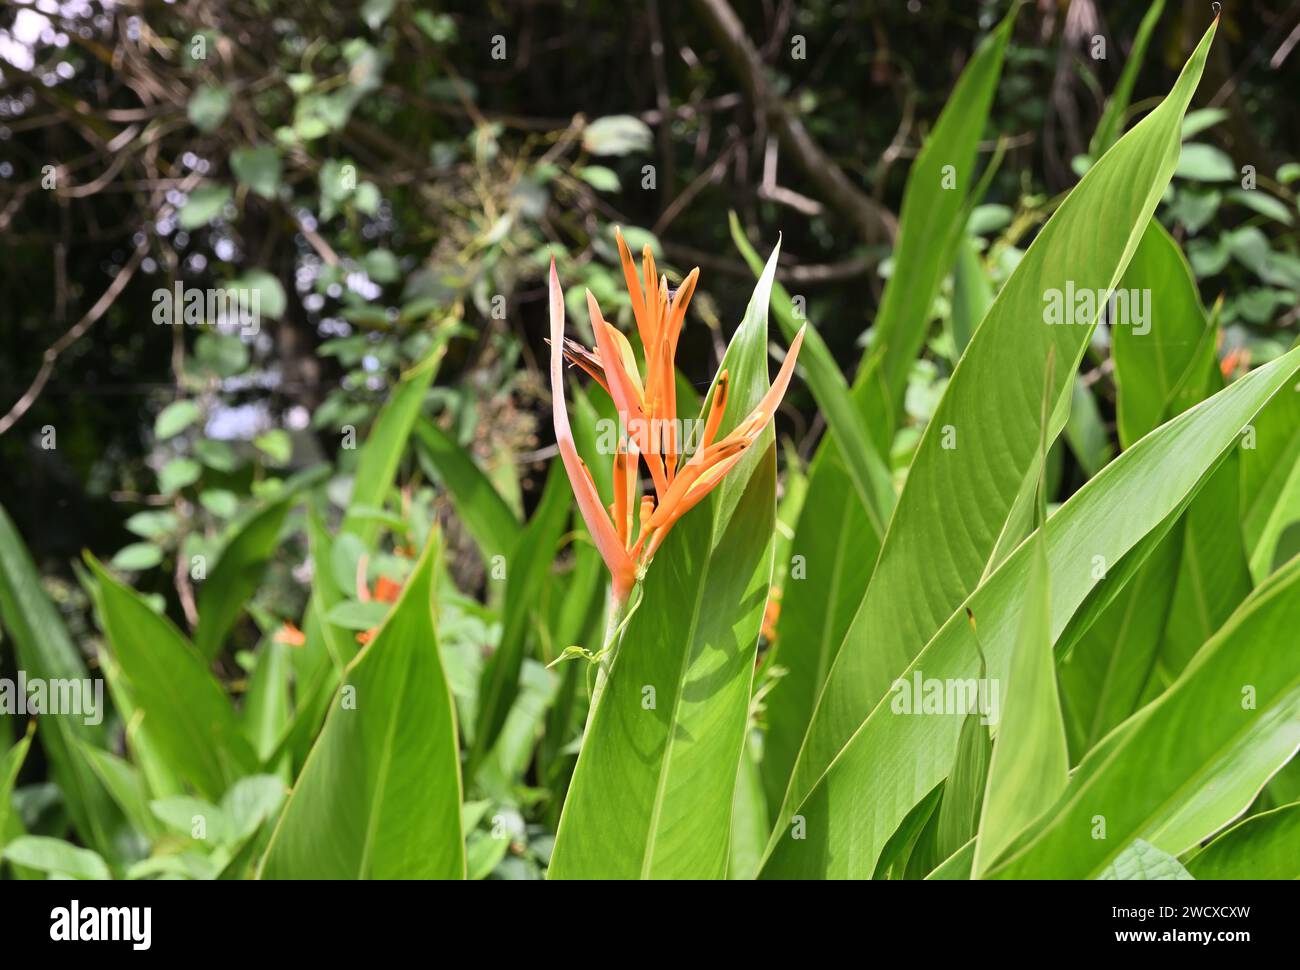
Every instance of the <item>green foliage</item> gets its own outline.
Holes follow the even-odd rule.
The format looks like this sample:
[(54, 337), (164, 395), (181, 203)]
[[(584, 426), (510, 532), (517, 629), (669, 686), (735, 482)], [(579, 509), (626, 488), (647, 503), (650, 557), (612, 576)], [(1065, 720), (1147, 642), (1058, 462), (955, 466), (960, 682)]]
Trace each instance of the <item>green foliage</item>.
[[(140, 13), (155, 37), (193, 40), (133, 63), (169, 95), (143, 107), (94, 102), (108, 77), (73, 44), (44, 101), (77, 104), (77, 131), (118, 153), (98, 168), (64, 159), (57, 190), (37, 192), (50, 117), (14, 123), (16, 202), (2, 214), (19, 278), (55, 253), (61, 332), (131, 265), (94, 319), (45, 352), (49, 309), (17, 299), (0, 385), (44, 375), (0, 426), (5, 468), (33, 469), (0, 508), (0, 666), (40, 681), (104, 687), (100, 720), (49, 711), (0, 718), (0, 877), (77, 879), (996, 878), (1165, 879), (1296, 878), (1300, 661), (1287, 644), (1300, 620), (1300, 358), (1293, 310), (1300, 291), (1294, 161), (1246, 171), (1251, 115), (1229, 102), (1190, 111), (1212, 42), (1232, 50), (1231, 32), (1206, 31), (1170, 87), (1163, 62), (1204, 23), (1162, 1), (1114, 19), (1127, 38), (1115, 66), (1043, 50), (1045, 12), (1016, 3), (1000, 18), (956, 12), (919, 55), (894, 10), (803, 4), (799, 30), (890, 38), (888, 51), (830, 43), (812, 74), (780, 44), (719, 34), (710, 3), (654, 28), (653, 48), (617, 51), (647, 63), (645, 91), (583, 82), (571, 45), (608, 61), (591, 35), (549, 25), (523, 60), (500, 12), (367, 0), (342, 29), (326, 13), (274, 4), (276, 31), (234, 33), (229, 17), (169, 6)], [(628, 602), (611, 597), (604, 557), (555, 448), (540, 326), (544, 272), (554, 258), (573, 339), (592, 345), (588, 292), (632, 349), (615, 355), (649, 373), (614, 239), (615, 225), (674, 291), (703, 264), (667, 383), (687, 421), (705, 422), (728, 376), (715, 443), (737, 429), (771, 387), (770, 367), (802, 332), (795, 382), (741, 459), (642, 564)], [(618, 506), (606, 433), (619, 409), (587, 371), (610, 361), (582, 360), (562, 376), (576, 448), (602, 505)], [(1148, 326), (1048, 319), (1054, 293), (1148, 294)], [(179, 327), (154, 315), (164, 294), (221, 292), (258, 302), (255, 321), (208, 301)], [(511, 55), (492, 69), (465, 66), (464, 50), (490, 51), (499, 31)], [(51, 504), (68, 480), (82, 490), (75, 510)], [(1238, 75), (1249, 106), (1270, 90)], [(650, 488), (630, 482), (629, 522)], [(616, 14), (594, 4), (592, 31)]]

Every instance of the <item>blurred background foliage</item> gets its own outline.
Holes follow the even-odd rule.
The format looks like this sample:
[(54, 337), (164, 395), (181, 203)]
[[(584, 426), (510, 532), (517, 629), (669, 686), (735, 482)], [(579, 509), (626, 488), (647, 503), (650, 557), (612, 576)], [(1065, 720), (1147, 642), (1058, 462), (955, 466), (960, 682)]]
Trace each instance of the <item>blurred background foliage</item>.
[[(384, 0), (311, 4), (264, 0), (2, 0), (0, 17), (0, 494), (78, 642), (94, 643), (93, 623), (69, 564), (86, 547), (108, 562), (186, 630), (196, 623), (192, 557), (217, 555), (236, 527), (302, 469), (329, 461), (331, 498), (345, 504), (359, 445), (402, 371), (437, 347), (446, 352), (422, 411), (477, 461), (518, 519), (538, 505), (552, 452), (544, 381), (544, 266), (553, 254), (567, 287), (571, 328), (588, 332), (582, 292), (589, 287), (612, 319), (631, 321), (612, 236), (619, 225), (635, 248), (649, 241), (672, 281), (697, 264), (703, 271), (678, 360), (686, 380), (701, 387), (713, 372), (754, 282), (727, 229), (732, 210), (763, 254), (782, 236), (779, 280), (799, 298), (850, 379), (882, 294), (907, 170), (977, 42), (1004, 14), (1004, 3), (813, 0), (650, 0), (643, 2)], [(967, 265), (935, 300), (931, 338), (912, 375), (895, 454), (901, 468), (964, 343), (959, 318), (974, 278), (995, 289), (1098, 149), (1096, 130), (1130, 63), (1132, 87), (1120, 131), (1167, 90), (1205, 24), (1207, 2), (1169, 3), (1142, 53), (1143, 4), (1039, 0), (1020, 11), (981, 155), (998, 166), (968, 226)], [(1183, 162), (1158, 214), (1186, 251), (1207, 307), (1223, 295), (1221, 364), (1226, 375), (1273, 357), (1292, 342), (1300, 309), (1297, 221), (1300, 3), (1229, 3), (1187, 129)], [(456, 587), (490, 602), (491, 574), (428, 464), (409, 456), (400, 476), (409, 541), (443, 523)], [(1085, 364), (1078, 419), (1056, 456), (1060, 498), (1116, 451), (1114, 387), (1104, 340)], [(246, 652), (279, 623), (301, 618), (311, 576), (301, 513), (296, 511), (236, 638)], [(176, 286), (256, 289), (265, 319), (255, 336), (226, 327), (157, 325), (155, 292)], [(787, 464), (796, 469), (825, 431), (808, 392), (796, 382), (777, 420)], [(473, 682), (495, 620), (466, 602), (447, 638)], [(525, 839), (502, 865), (536, 867)], [(519, 827), (545, 817), (520, 797)], [(556, 686), (538, 675), (542, 711)], [(226, 680), (243, 676), (237, 650)]]

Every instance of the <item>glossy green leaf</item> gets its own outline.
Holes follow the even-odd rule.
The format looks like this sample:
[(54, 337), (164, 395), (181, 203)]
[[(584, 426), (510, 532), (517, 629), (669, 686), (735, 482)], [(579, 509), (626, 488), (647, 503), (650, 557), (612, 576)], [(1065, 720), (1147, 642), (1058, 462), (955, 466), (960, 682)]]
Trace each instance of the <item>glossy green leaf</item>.
[(453, 703), (438, 651), (431, 598), (437, 539), (429, 543), (386, 623), (348, 666), (325, 724), (303, 768), (274, 833), (260, 869), (260, 878), (455, 878), (465, 878), (465, 851), (461, 825), (461, 785)]
[[(45, 593), (35, 566), (6, 511), (0, 506), (0, 621), (15, 653), (17, 665), (30, 677), (49, 681), (85, 680), (90, 676), (85, 663), (69, 635), (58, 612)], [(50, 760), (52, 776), (64, 794), (73, 827), (84, 843), (111, 857), (113, 853), (112, 834), (120, 818), (103, 788), (77, 751), (77, 741), (85, 741), (102, 747), (105, 733), (101, 725), (87, 725), (82, 717), (42, 717), (39, 722), (42, 746)]]
[(956, 353), (960, 357), (994, 299), (992, 283), (971, 236), (963, 234), (958, 244), (953, 273), (953, 304), (951, 318), (952, 337)]
[(448, 434), (431, 422), (421, 418), (415, 425), (414, 434), (422, 454), (449, 495), (459, 517), (475, 540), (485, 560), (490, 561), (493, 556), (507, 555), (519, 539), (521, 528), (518, 518), (474, 460)]
[[(320, 510), (314, 504), (308, 509), (307, 530), (313, 562), (316, 566), (312, 589), (303, 623), (304, 646), (290, 654), (295, 673), (294, 717), (283, 743), (292, 755), (295, 770), (302, 765), (326, 714), (329, 701), (338, 685), (343, 669), (357, 653), (358, 645), (353, 634), (328, 620), (329, 613), (345, 600), (345, 596), (324, 564), (332, 561), (336, 544), (328, 534)], [(337, 545), (349, 539), (360, 541), (354, 536), (345, 534), (338, 537)]]
[[(1300, 370), (1300, 353), (1295, 352), (1247, 375), (1208, 401), (1154, 431), (1086, 484), (1047, 520), (1045, 537), (1052, 593), (1052, 631), (1055, 639), (1098, 582), (1100, 567), (1120, 563), (1128, 551), (1183, 505), (1205, 473), (1235, 440), (1240, 428)], [(792, 839), (793, 825), (777, 829), (762, 874), (771, 877), (830, 875), (864, 876), (872, 871), (881, 848), (913, 806), (946, 776), (952, 763), (960, 727), (959, 718), (900, 716), (883, 701), (855, 726), (850, 739), (806, 796), (795, 803), (789, 817), (802, 816), (804, 839)], [(981, 641), (991, 678), (1004, 677), (1019, 621), (1032, 544), (1022, 544), (958, 608), (901, 676), (921, 675), (944, 681), (977, 675), (965, 607), (978, 616)]]
[(1067, 441), (1074, 456), (1089, 477), (1096, 475), (1114, 455), (1109, 436), (1095, 398), (1081, 377), (1076, 377), (1072, 390), (1070, 412), (1064, 432)]
[(1183, 531), (1178, 525), (1161, 538), (1134, 575), (1123, 582), (1123, 588), (1079, 638), (1060, 667), (1059, 677), (1073, 764), (1139, 707), (1145, 688), (1153, 674), (1181, 559)]
[(144, 779), (139, 771), (129, 762), (108, 751), (80, 741), (79, 748), (83, 756), (125, 816), (138, 830), (146, 835), (153, 835), (158, 827), (155, 818), (148, 808), (148, 795)]
[(286, 518), (300, 491), (323, 478), (327, 469), (323, 467), (295, 476), (279, 495), (262, 507), (251, 510), (248, 516), (233, 523), (219, 556), (200, 583), (197, 601), (199, 620), (194, 636), (195, 647), (210, 661), (219, 654), (226, 638), (244, 610), (246, 603), (257, 590), (270, 561), (279, 547), (279, 539)]
[(195, 647), (166, 618), (157, 614), (135, 590), (121, 584), (89, 553), (85, 559), (98, 580), (100, 620), (132, 696), (148, 724), (149, 736), (167, 762), (205, 797), (216, 800), (229, 784), (255, 767), (257, 760), (241, 731), (231, 702)]
[[(1092, 331), (1091, 325), (1047, 324), (1046, 309), (1070, 287), (1107, 293), (1117, 285), (1172, 172), (1179, 146), (1179, 124), (1199, 79), (1214, 28), (1209, 29), (1170, 94), (1087, 173), (1038, 234), (972, 338), (921, 441), (891, 522), (867, 593), (835, 659), (808, 729), (773, 839), (783, 839), (788, 820), (871, 713), (891, 685), (998, 561), (1014, 513), (1036, 484), (1045, 365), (1050, 355), (1057, 361), (1046, 399), (1057, 402), (1070, 393), (1074, 372)], [(1065, 423), (1065, 410), (1058, 406), (1052, 413), (1048, 439)], [(1080, 252), (1078, 239), (1094, 240), (1096, 245)], [(932, 781), (903, 810), (934, 786)], [(943, 525), (956, 519), (961, 529)]]
[(1237, 455), (1235, 451), (1210, 475), (1187, 510), (1185, 517), (1181, 560), (1160, 650), (1160, 671), (1168, 680), (1180, 672), (1198, 650), (1222, 624), (1251, 590), (1252, 584), (1242, 540), (1238, 510), (1239, 473)]
[(853, 618), (872, 571), (879, 542), (835, 447), (823, 446), (813, 461), (805, 504), (793, 538), (777, 628), (775, 663), (787, 671), (766, 699), (766, 731), (761, 771), (769, 816), (776, 817), (812, 711), (834, 657)]
[(1281, 391), (1244, 432), (1240, 452), (1242, 529), (1251, 573), (1256, 582), (1262, 581), (1272, 570), (1279, 540), (1285, 530), (1300, 519), (1300, 384)]
[(1300, 803), (1293, 803), (1250, 817), (1235, 825), (1216, 838), (1189, 862), (1187, 868), (1196, 879), (1239, 880), (1300, 879)]
[[(1174, 408), (1175, 394), (1199, 359), (1198, 354), (1208, 326), (1194, 278), (1176, 243), (1156, 220), (1151, 220), (1125, 273), (1120, 289), (1141, 295), (1142, 311), (1126, 310), (1128, 324), (1111, 327), (1118, 405), (1117, 423), (1121, 446), (1126, 448), (1182, 408)], [(1196, 389), (1193, 403), (1205, 394), (1203, 386)], [(1197, 375), (1202, 386), (1206, 375)]]
[(16, 780), (26, 758), (30, 745), (35, 722), (31, 721), (26, 733), (0, 757), (0, 850), (4, 847), (12, 809), (12, 797)]
[(553, 460), (542, 497), (533, 517), (507, 558), (506, 592), (502, 634), (496, 649), (484, 666), (478, 697), (478, 716), (466, 772), (471, 777), (480, 760), (491, 748), (505, 723), (519, 688), (520, 674), (530, 631), (536, 626), (533, 614), (551, 572), (558, 543), (569, 521), (572, 495), (562, 462)]
[(341, 530), (358, 536), (369, 546), (379, 532), (379, 523), (373, 518), (357, 513), (356, 509), (383, 508), (392, 486), (406, 445), (418, 418), (426, 394), (445, 351), (445, 336), (422, 361), (404, 375), (377, 416), (358, 457), (352, 494)]
[(1040, 528), (1031, 540), (1030, 564), (1020, 628), (1009, 663), (1009, 671), (1000, 700), (1001, 716), (989, 770), (972, 869), (979, 878), (1018, 834), (1054, 802), (1067, 783), (1069, 758), (1057, 684), (1051, 625), (1051, 598), (1044, 533)]
[(505, 802), (513, 798), (513, 787), (528, 769), (548, 710), (556, 695), (559, 679), (555, 672), (532, 660), (526, 658), (521, 667), (517, 694), (502, 728), (477, 773), (476, 782), (486, 792)]
[[(876, 880), (905, 878), (909, 867), (918, 848), (922, 846), (922, 836), (932, 827), (932, 820), (943, 796), (945, 783), (941, 783), (916, 805), (907, 815), (883, 848), (873, 876)], [(916, 867), (927, 870), (934, 868), (923, 863)]]
[[(1018, 7), (1014, 5), (998, 27), (982, 42), (963, 71), (933, 128), (909, 170), (892, 261), (898, 270), (888, 279), (872, 329), (872, 348), (879, 348), (882, 356), (864, 402), (870, 438), (879, 450), (888, 454), (897, 418), (901, 413), (909, 370), (925, 340), (933, 299), (953, 260), (968, 214), (967, 197), (973, 185), (978, 144), (984, 133)], [(865, 370), (866, 355), (858, 373)]]
[(769, 824), (759, 768), (759, 747), (755, 733), (748, 733), (740, 764), (733, 803), (731, 833), (727, 874), (729, 879), (738, 880), (751, 879), (756, 875), (769, 832)]
[[(990, 874), (1006, 879), (1048, 875), (1058, 878), (1092, 878), (1100, 875), (1135, 838), (1176, 856), (1206, 838), (1246, 809), (1266, 780), (1300, 747), (1300, 654), (1275, 648), (1300, 625), (1300, 560), (1294, 560), (1253, 593), (1165, 694), (1142, 710), (1083, 761), (1049, 821)], [(1106, 839), (1082, 837), (1103, 818)]]
[(266, 764), (276, 751), (278, 743), (288, 728), (291, 718), (290, 684), (291, 668), (287, 645), (268, 638), (258, 652), (256, 664), (251, 673), (242, 711), (242, 718), (246, 736), (261, 762)]
[[(929, 853), (942, 860), (957, 851), (976, 834), (981, 817), (991, 760), (991, 741), (987, 718), (976, 708), (965, 713), (957, 743), (954, 761), (943, 788), (943, 796), (932, 829), (933, 848)], [(981, 679), (987, 675), (981, 667)]]
[(1144, 15), (1134, 36), (1133, 42), (1124, 60), (1124, 65), (1114, 90), (1107, 100), (1106, 106), (1089, 145), (1089, 154), (1094, 159), (1100, 158), (1120, 136), (1130, 104), (1133, 88), (1139, 71), (1144, 61), (1153, 30), (1163, 10), (1164, 0), (1155, 0)]

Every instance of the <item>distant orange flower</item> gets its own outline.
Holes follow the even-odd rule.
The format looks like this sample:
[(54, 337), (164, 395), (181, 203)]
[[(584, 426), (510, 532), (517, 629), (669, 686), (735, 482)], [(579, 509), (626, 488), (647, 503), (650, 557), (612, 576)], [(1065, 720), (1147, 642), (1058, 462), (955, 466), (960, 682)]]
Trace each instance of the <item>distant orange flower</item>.
[(293, 623), (289, 621), (284, 621), (281, 627), (276, 633), (273, 638), (275, 642), (297, 647), (303, 646), (306, 641), (305, 634)]
[[(356, 583), (357, 599), (362, 602), (374, 601), (391, 604), (396, 602), (400, 595), (402, 585), (382, 575), (377, 579), (373, 592), (368, 587), (365, 580), (368, 558), (364, 555), (359, 558)], [(356, 634), (357, 642), (364, 645), (370, 641), (377, 632), (378, 626)]]
[(765, 609), (761, 627), (762, 636), (771, 644), (777, 640), (777, 624), (780, 616), (782, 592), (781, 588), (773, 586), (770, 590)]
[[(673, 525), (721, 481), (769, 424), (789, 384), (803, 338), (803, 329), (797, 334), (774, 382), (757, 407), (724, 438), (715, 441), (728, 400), (729, 374), (724, 370), (718, 375), (699, 447), (683, 463), (676, 436), (675, 354), (686, 311), (699, 274), (694, 268), (675, 292), (669, 289), (666, 277), (658, 276), (650, 246), (644, 248), (640, 278), (621, 232), (615, 232), (637, 328), (645, 352), (646, 374), (642, 379), (630, 341), (619, 330), (605, 321), (590, 290), (586, 298), (597, 348), (590, 350), (564, 336), (564, 302), (553, 258), (549, 276), (549, 300), (553, 418), (558, 448), (581, 512), (597, 548), (610, 571), (614, 599), (621, 607)], [(587, 466), (577, 454), (564, 400), (563, 363), (566, 358), (592, 376), (610, 395), (630, 436), (619, 443), (613, 459), (613, 502), (606, 510)], [(639, 497), (639, 462), (644, 460), (655, 492)]]
[(1228, 352), (1221, 360), (1221, 373), (1225, 379), (1230, 379), (1238, 369), (1244, 369), (1249, 367), (1251, 357), (1249, 348), (1239, 347)]
[(385, 576), (380, 576), (375, 585), (373, 596), (374, 600), (387, 603), (395, 603), (399, 597), (402, 587), (401, 585)]

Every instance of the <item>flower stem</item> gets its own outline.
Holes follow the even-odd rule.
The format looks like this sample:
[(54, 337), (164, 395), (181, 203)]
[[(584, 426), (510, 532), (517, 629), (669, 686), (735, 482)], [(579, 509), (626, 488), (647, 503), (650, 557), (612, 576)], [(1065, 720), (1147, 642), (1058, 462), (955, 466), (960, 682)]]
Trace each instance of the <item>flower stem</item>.
[[(623, 630), (640, 602), (640, 586), (637, 586), (634, 597), (621, 601), (615, 596), (610, 596), (604, 636), (599, 658), (588, 712), (583, 734), (584, 742), (592, 722), (599, 702), (603, 694), (616, 657)], [(633, 600), (629, 609), (629, 602)]]

